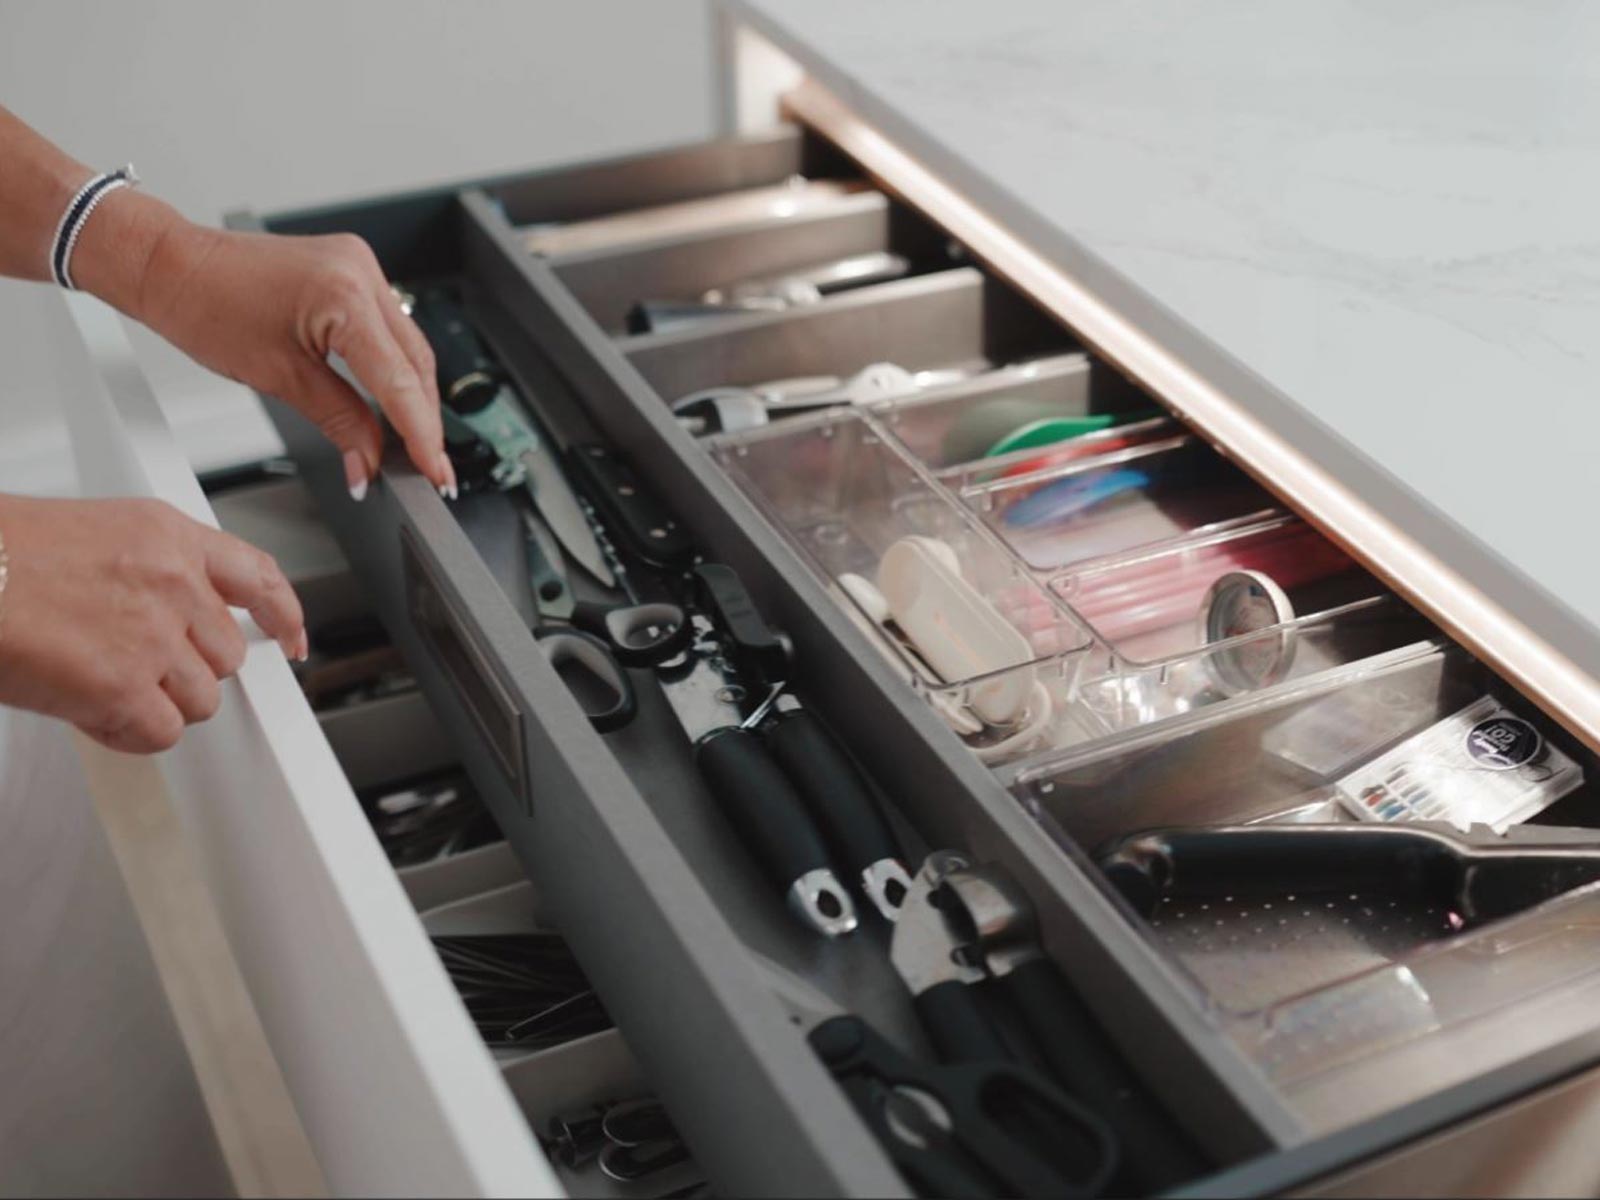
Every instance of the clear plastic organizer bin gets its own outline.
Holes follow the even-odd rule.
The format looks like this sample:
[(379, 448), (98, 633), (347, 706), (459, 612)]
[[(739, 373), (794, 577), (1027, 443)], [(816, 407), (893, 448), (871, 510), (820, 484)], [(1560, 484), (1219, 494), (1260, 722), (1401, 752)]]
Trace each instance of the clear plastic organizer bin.
[(1313, 528), (1285, 514), (1236, 530), (1213, 533), (1096, 563), (1053, 580), (1051, 586), (1097, 634), (1101, 644), (1082, 674), (1084, 681), (1071, 703), (1078, 711), (1073, 728), (1093, 737), (1168, 718), (1425, 640), (1437, 631)]
[(1095, 367), (1084, 354), (1066, 354), (998, 367), (975, 377), (873, 405), (871, 412), (919, 460), (935, 470), (988, 459), (993, 477), (1024, 473), (1142, 443), (1161, 433), (1172, 436), (1177, 427), (1145, 397), (1104, 367)]
[[(1291, 515), (1278, 515), (1243, 528), (1207, 534), (1110, 559), (1103, 559), (1051, 579), (1051, 586), (1125, 662), (1151, 662), (1197, 648), (1200, 644), (1384, 594), (1383, 586), (1310, 525)], [(1237, 603), (1234, 593), (1216, 584), (1244, 571), (1257, 574), (1277, 587), (1270, 600), (1254, 606)]]
[(1063, 720), (1051, 745), (1063, 747), (1179, 716), (1424, 642), (1437, 631), (1405, 603), (1390, 595), (1376, 595), (1292, 620), (1259, 632), (1227, 638), (1153, 661), (1122, 660), (1110, 651), (1095, 655), (1080, 668), (1078, 688), (1060, 705)]
[(1229, 462), (1195, 438), (1184, 435), (1035, 473), (994, 479), (992, 464), (973, 464), (944, 479), (981, 518), (1035, 570), (1051, 571), (1206, 531), (1240, 527), (1277, 511), (1272, 497)]
[[(1045, 716), (997, 748), (986, 748), (981, 757), (990, 765), (1010, 773), (1026, 770), (1033, 761), (1143, 726), (1180, 717), (1278, 687), (1294, 686), (1307, 678), (1373, 657), (1422, 646), (1438, 631), (1405, 604), (1391, 595), (1376, 595), (1249, 634), (1229, 638), (1149, 662), (1125, 661), (1099, 640), (1064, 664), (1035, 664), (1027, 668), (1028, 686), (1045, 686), (1049, 696), (1036, 710)], [(962, 706), (966, 688), (945, 689), (939, 700)]]
[[(710, 447), (725, 470), (806, 557), (846, 609), (870, 632), (982, 758), (1001, 754), (1023, 733), (1037, 730), (1048, 718), (1052, 690), (1069, 686), (1091, 639), (1069, 612), (870, 417), (856, 411), (836, 410), (714, 440)], [(964, 594), (1004, 623), (999, 637), (985, 641), (986, 651), (967, 660), (979, 669), (963, 670), (940, 656), (946, 650), (980, 640), (950, 636), (951, 611), (924, 611), (938, 626), (940, 637), (918, 641), (908, 617), (890, 610), (896, 589), (884, 585), (884, 559), (909, 539), (942, 543), (944, 559), (965, 584)]]
[[(1021, 768), (1010, 783), (1050, 836), (1076, 844), (1119, 872), (1144, 862), (1160, 886), (1143, 895), (1123, 884), (1146, 934), (1186, 976), (1199, 1003), (1255, 1060), (1314, 1132), (1342, 1127), (1595, 1028), (1600, 982), (1600, 891), (1586, 884), (1600, 875), (1600, 774), (1595, 760), (1460, 648), (1436, 643), (1398, 651), (1261, 696)], [(1535, 735), (1525, 771), (1566, 778), (1565, 794), (1528, 823), (1497, 834), (1481, 824), (1462, 829), (1447, 822), (1379, 824), (1357, 821), (1341, 798), (1341, 783), (1477, 702), (1505, 711)], [(1431, 837), (1518, 860), (1517, 887), (1499, 890), (1500, 908), (1407, 891), (1352, 853), (1350, 833)], [(1252, 858), (1251, 838), (1285, 830), (1311, 853), (1286, 865), (1281, 841)], [(1155, 863), (1150, 847), (1179, 844), (1188, 837), (1189, 853)]]

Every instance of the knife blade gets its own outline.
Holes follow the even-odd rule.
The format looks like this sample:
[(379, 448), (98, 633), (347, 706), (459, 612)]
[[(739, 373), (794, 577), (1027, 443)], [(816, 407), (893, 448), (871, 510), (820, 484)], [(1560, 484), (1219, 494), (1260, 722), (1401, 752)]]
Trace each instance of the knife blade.
[(595, 578), (609, 587), (615, 587), (615, 577), (572, 488), (567, 480), (548, 440), (542, 438), (522, 452), (518, 459), (526, 472), (528, 486), (539, 513), (568, 555), (575, 559)]

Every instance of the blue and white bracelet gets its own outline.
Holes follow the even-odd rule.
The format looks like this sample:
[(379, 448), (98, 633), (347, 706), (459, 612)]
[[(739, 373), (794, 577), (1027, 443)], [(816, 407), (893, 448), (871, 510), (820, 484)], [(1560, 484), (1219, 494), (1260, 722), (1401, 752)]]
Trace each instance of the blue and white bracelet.
[(107, 194), (121, 187), (137, 185), (140, 181), (131, 163), (115, 171), (96, 175), (83, 185), (69, 203), (57, 227), (50, 251), (51, 275), (60, 286), (69, 290), (75, 290), (70, 271), (71, 257), (80, 234), (90, 215)]

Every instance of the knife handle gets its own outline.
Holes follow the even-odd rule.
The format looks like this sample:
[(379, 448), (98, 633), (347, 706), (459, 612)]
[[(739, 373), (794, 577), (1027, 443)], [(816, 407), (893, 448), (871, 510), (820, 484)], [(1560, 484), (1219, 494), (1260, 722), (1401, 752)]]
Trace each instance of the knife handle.
[(525, 528), (524, 542), (530, 587), (532, 591), (536, 611), (540, 616), (569, 614), (574, 605), (565, 576), (558, 563), (552, 561), (531, 525)]
[(470, 414), (487, 406), (493, 399), (505, 377), (499, 364), (489, 353), (468, 319), (465, 309), (455, 297), (444, 290), (434, 289), (419, 295), (413, 309), (412, 317), (434, 351), (439, 392), (443, 403), (457, 412)]
[(638, 480), (626, 463), (601, 444), (574, 444), (567, 452), (568, 470), (573, 481), (595, 507), (613, 537), (625, 552), (655, 569), (668, 570), (687, 566), (694, 556), (694, 543), (672, 513)]

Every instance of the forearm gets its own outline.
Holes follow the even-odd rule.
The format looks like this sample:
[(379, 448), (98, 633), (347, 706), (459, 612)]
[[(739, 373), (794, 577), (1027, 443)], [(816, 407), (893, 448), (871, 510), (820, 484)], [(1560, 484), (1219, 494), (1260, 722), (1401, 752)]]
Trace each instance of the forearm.
[[(328, 364), (332, 355), (344, 361), (397, 427), (417, 468), (443, 493), (456, 494), (455, 473), (444, 450), (433, 356), (424, 336), (402, 311), (370, 247), (350, 235), (299, 237), (230, 233), (194, 224), (155, 197), (121, 186), (105, 190), (80, 224), (70, 253), (71, 284), (109, 303), (219, 373), (286, 400), (316, 422), (341, 451), (351, 493), (359, 500), (380, 466), (383, 431), (367, 403)], [(0, 275), (43, 282), (53, 278), (52, 244), (64, 213), (93, 173), (0, 107)]]
[[(204, 234), (163, 201), (122, 188), (108, 195), (85, 225), (72, 255), (72, 273), (75, 284), (138, 319), (147, 304), (143, 288), (153, 261), (195, 256)], [(49, 254), (54, 233), (70, 200), (94, 172), (59, 149), (4, 108), (0, 107), (0, 212), (0, 275), (32, 281), (50, 281)]]

